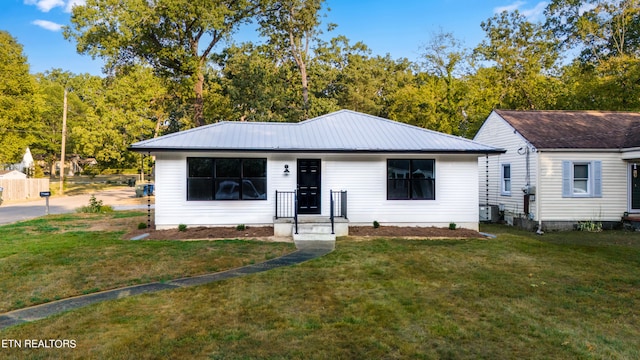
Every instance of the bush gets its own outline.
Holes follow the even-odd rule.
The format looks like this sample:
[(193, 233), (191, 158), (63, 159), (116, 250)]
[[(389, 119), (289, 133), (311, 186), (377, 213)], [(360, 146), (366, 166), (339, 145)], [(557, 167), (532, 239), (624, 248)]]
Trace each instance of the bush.
[(143, 222), (140, 222), (138, 225), (138, 229), (145, 229), (147, 228), (147, 224)]
[(81, 207), (78, 211), (82, 213), (105, 213), (114, 212), (113, 207), (108, 205), (104, 205), (102, 200), (97, 200), (93, 194), (89, 200), (89, 205)]
[(246, 230), (246, 228), (247, 228), (245, 224), (240, 224), (236, 226), (236, 230), (241, 231)]
[(587, 221), (583, 221), (585, 222), (579, 222), (578, 225), (578, 231), (596, 232), (600, 232), (604, 229), (601, 222)]
[(377, 221), (373, 221), (373, 228), (375, 228), (376, 229), (380, 227), (380, 223)]
[(452, 230), (456, 230), (457, 225), (456, 224), (456, 223), (451, 222), (449, 225), (449, 229)]
[(187, 227), (187, 225), (185, 224), (179, 224), (178, 229), (178, 230), (182, 232), (186, 231)]

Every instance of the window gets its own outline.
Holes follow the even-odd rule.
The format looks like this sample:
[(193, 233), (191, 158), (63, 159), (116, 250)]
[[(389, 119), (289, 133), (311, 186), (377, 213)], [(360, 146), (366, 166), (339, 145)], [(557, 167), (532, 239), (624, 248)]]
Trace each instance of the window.
[(584, 195), (589, 194), (589, 164), (579, 164), (573, 163), (573, 194), (580, 195)]
[(187, 201), (206, 200), (266, 200), (266, 159), (209, 158), (187, 158), (188, 171), (187, 184)]
[(602, 197), (602, 166), (601, 161), (563, 161), (562, 166), (562, 178), (563, 183), (562, 188), (563, 197)]
[(511, 165), (509, 164), (503, 164), (502, 167), (501, 181), (502, 185), (501, 190), (501, 194), (504, 195), (510, 196), (511, 194)]
[(400, 159), (389, 159), (387, 162), (387, 200), (404, 200), (408, 199), (419, 200), (435, 200), (435, 160), (431, 159), (408, 160)]

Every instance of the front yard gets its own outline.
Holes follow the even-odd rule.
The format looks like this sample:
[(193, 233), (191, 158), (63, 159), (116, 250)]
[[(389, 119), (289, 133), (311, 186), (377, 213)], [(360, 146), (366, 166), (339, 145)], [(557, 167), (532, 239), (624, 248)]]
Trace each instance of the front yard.
[[(0, 348), (0, 357), (27, 358), (100, 358), (123, 359), (181, 358), (228, 359), (269, 358), (322, 359), (381, 358), (534, 359), (625, 359), (640, 358), (637, 342), (640, 335), (640, 233), (620, 232), (586, 233), (582, 232), (550, 233), (540, 236), (499, 226), (487, 226), (481, 230), (498, 235), (495, 239), (463, 240), (339, 239), (334, 253), (306, 263), (201, 286), (156, 293), (106, 302), (0, 331), (0, 339), (74, 339), (76, 348), (54, 349)], [(72, 219), (51, 223), (42, 219), (0, 228), (0, 305), (2, 311), (76, 293), (146, 281), (172, 278), (257, 262), (293, 250), (292, 244), (243, 241), (187, 242), (118, 240), (122, 232), (90, 232), (80, 227), (71, 230)], [(65, 221), (70, 232), (54, 233), (63, 230)]]

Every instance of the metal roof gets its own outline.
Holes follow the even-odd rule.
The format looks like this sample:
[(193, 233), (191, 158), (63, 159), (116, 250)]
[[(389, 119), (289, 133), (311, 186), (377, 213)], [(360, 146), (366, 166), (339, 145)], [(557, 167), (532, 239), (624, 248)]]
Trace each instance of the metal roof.
[(489, 153), (503, 152), (503, 150), (463, 138), (433, 131), (374, 116), (347, 110), (343, 110), (297, 123), (256, 122), (221, 122), (135, 143), (130, 146), (130, 150), (142, 152), (181, 151), (256, 151), (279, 152), (444, 152)]

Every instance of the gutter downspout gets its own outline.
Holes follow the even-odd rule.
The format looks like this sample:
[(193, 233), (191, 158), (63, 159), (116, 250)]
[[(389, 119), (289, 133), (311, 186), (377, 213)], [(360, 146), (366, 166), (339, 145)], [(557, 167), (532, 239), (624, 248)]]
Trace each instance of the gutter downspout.
[(541, 210), (541, 203), (540, 198), (541, 190), (540, 186), (541, 182), (541, 160), (540, 151), (536, 149), (536, 218), (538, 221), (538, 229), (536, 233), (540, 235), (544, 234), (543, 233), (542, 228), (542, 221), (540, 216)]

